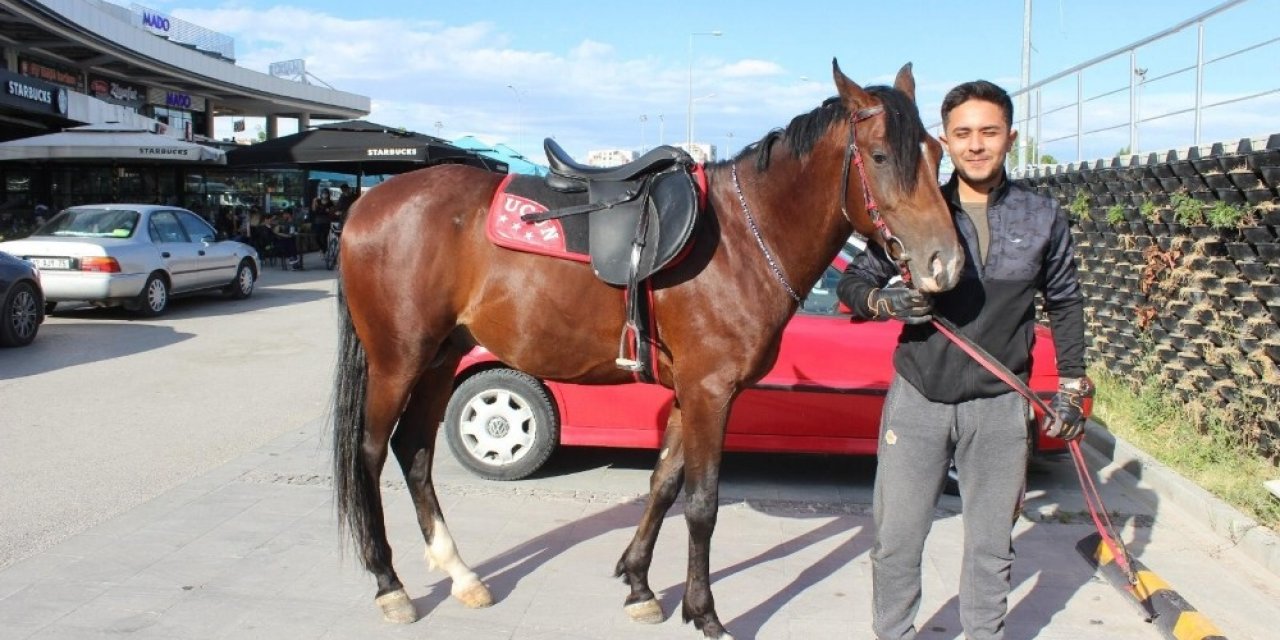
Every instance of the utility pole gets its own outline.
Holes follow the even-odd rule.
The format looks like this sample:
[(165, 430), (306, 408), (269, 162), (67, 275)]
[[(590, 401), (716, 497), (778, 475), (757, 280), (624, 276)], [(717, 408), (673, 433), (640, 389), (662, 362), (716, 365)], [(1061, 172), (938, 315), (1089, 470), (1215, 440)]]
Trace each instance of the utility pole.
[[(1032, 12), (1032, 0), (1024, 0), (1023, 40), (1022, 45), (1021, 78), (1022, 93), (1019, 98), (1018, 108), (1023, 122), (1029, 124), (1030, 120), (1029, 105), (1029, 93), (1027, 89), (1030, 84)], [(1028, 131), (1022, 131), (1019, 137), (1019, 167), (1025, 167), (1028, 163), (1029, 142)], [(1029, 129), (1029, 126), (1020, 128)]]

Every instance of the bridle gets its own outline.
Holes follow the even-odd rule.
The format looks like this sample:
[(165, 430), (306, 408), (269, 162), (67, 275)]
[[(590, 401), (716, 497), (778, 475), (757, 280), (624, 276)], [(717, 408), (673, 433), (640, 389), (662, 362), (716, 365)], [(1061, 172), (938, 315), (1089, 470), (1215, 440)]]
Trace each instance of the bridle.
[[(883, 105), (858, 110), (849, 117), (849, 132), (842, 172), (840, 203), (842, 213), (852, 228), (856, 229), (846, 205), (850, 166), (856, 165), (864, 196), (866, 210), (886, 248), (886, 254), (896, 261), (906, 281), (910, 282), (908, 264), (910, 257), (903, 244), (890, 230), (880, 214), (869, 185), (864, 164), (856, 142), (856, 125), (860, 122), (884, 113)], [(775, 277), (791, 298), (798, 303), (803, 299), (787, 281), (772, 253), (763, 239), (742, 191), (735, 163), (730, 170), (735, 190), (753, 235)], [(897, 247), (897, 257), (893, 258), (890, 248)]]
[(850, 123), (842, 176), (840, 204), (842, 213), (853, 228), (857, 229), (847, 209), (847, 194), (850, 166), (856, 166), (863, 193), (866, 211), (883, 243), (886, 254), (897, 263), (905, 282), (910, 283), (910, 272), (908, 266), (911, 258), (902, 242), (891, 232), (879, 211), (878, 206), (871, 191), (864, 163), (856, 141), (856, 124), (862, 121), (884, 113), (884, 106), (878, 106), (858, 110), (850, 115)]

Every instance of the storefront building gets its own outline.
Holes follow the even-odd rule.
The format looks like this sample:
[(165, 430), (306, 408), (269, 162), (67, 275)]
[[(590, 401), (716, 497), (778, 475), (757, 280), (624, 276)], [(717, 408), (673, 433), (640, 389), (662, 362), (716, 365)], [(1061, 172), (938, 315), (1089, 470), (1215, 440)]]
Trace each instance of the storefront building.
[[(279, 118), (296, 119), (301, 129), (315, 120), (348, 120), (369, 115), (370, 98), (247, 69), (236, 65), (233, 39), (136, 4), (126, 7), (99, 0), (0, 0), (0, 23), (5, 24), (5, 40), (0, 52), (0, 141), (31, 137), (80, 125), (112, 123), (225, 148), (229, 145), (212, 139), (216, 118), (266, 117), (268, 137), (275, 137)], [(56, 209), (76, 204), (110, 201), (160, 202), (184, 205), (213, 217), (220, 208), (242, 206), (268, 209), (304, 203), (302, 171), (232, 171), (213, 166), (118, 161), (104, 158), (92, 161), (0, 161), (0, 233), (30, 221), (37, 203)]]

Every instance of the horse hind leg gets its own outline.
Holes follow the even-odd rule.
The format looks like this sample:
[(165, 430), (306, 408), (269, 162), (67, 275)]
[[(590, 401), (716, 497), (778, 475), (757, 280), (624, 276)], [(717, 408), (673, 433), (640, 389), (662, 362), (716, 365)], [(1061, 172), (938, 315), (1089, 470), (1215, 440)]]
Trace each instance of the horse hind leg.
[(680, 409), (677, 403), (671, 410), (658, 462), (651, 476), (649, 500), (632, 540), (616, 565), (615, 576), (623, 578), (631, 589), (625, 601), (624, 610), (633, 621), (648, 624), (662, 623), (665, 616), (649, 585), (648, 576), (658, 535), (665, 516), (680, 491), (683, 481), (684, 457), (681, 438)]
[(398, 419), (413, 378), (409, 373), (391, 374), (370, 365), (365, 348), (355, 334), (344, 304), (340, 309), (343, 328), (334, 398), (334, 486), (340, 520), (350, 533), (363, 565), (377, 580), (376, 601), (387, 621), (409, 624), (417, 619), (416, 611), (393, 568), (391, 547), (388, 542), (381, 499), (380, 480), (392, 428)]
[(426, 545), (426, 560), (430, 569), (440, 568), (447, 572), (452, 580), (451, 595), (470, 608), (488, 607), (493, 601), (489, 589), (460, 557), (453, 539), (446, 525), (431, 477), (436, 435), (450, 393), (452, 376), (459, 359), (459, 354), (449, 354), (420, 377), (392, 440), (392, 447), (406, 479)]

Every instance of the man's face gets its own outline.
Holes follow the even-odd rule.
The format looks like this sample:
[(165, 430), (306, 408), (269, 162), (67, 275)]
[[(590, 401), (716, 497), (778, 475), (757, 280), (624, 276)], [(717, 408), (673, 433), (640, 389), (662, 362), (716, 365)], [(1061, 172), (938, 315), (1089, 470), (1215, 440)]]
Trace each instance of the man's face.
[(1006, 156), (1017, 136), (1006, 123), (1001, 108), (995, 103), (978, 99), (969, 99), (956, 107), (949, 113), (945, 126), (945, 136), (940, 136), (962, 180), (977, 188), (992, 188), (1001, 178), (1001, 171)]

